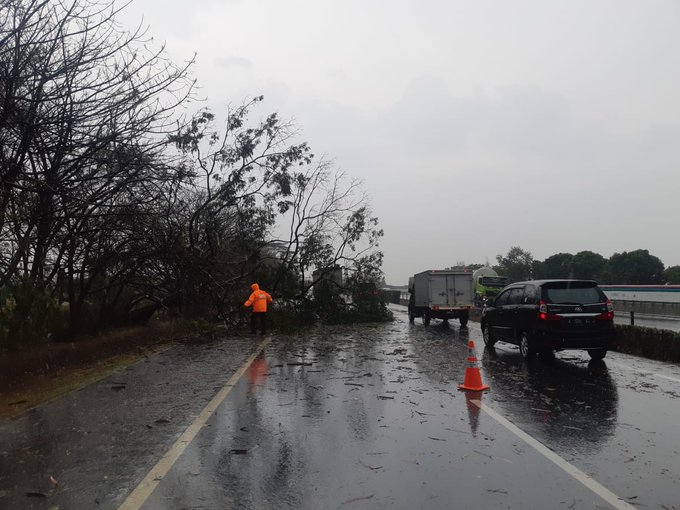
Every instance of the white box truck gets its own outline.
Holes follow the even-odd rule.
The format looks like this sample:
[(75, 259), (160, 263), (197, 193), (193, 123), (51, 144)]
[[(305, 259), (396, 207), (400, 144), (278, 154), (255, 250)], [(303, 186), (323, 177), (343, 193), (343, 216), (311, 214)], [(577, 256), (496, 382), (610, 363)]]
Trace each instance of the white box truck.
[(472, 273), (452, 270), (429, 270), (414, 275), (409, 281), (409, 299), (408, 312), (409, 320), (412, 324), (416, 317), (421, 317), (424, 325), (429, 325), (432, 318), (446, 320), (458, 318), (462, 327), (466, 325), (469, 319), (469, 311), (474, 302), (474, 286)]

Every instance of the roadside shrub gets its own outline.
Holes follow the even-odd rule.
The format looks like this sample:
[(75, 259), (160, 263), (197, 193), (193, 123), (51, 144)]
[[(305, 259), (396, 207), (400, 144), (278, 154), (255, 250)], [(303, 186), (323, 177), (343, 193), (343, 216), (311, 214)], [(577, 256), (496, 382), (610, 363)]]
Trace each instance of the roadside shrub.
[(209, 342), (213, 341), (219, 337), (224, 335), (224, 330), (220, 328), (219, 324), (200, 318), (198, 319), (184, 321), (184, 329), (187, 335), (183, 338), (184, 342), (193, 343)]
[(637, 326), (623, 325), (616, 325), (616, 350), (624, 353), (642, 356), (647, 358), (671, 362), (680, 362), (680, 333), (667, 330)]

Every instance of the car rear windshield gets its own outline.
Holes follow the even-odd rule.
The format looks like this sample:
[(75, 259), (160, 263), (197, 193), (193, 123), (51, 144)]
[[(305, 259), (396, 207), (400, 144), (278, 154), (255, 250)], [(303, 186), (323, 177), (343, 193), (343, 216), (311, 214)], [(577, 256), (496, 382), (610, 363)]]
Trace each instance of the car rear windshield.
[(586, 304), (602, 302), (606, 302), (606, 297), (602, 291), (592, 282), (556, 282), (543, 285), (542, 290), (542, 298), (546, 303), (563, 304)]

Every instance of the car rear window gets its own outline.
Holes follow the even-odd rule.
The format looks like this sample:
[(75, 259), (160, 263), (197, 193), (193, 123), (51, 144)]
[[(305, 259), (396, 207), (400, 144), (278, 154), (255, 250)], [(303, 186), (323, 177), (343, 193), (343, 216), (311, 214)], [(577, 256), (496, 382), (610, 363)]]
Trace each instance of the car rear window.
[(542, 298), (546, 303), (577, 304), (585, 304), (602, 302), (606, 302), (606, 297), (602, 291), (594, 284), (590, 282), (557, 282), (555, 283), (547, 284), (542, 287)]

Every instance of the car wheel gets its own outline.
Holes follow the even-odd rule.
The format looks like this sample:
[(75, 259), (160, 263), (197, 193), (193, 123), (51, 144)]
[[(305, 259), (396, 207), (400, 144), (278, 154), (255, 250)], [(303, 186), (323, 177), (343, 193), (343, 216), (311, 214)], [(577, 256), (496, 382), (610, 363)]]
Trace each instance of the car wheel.
[(531, 359), (535, 356), (536, 352), (535, 348), (527, 333), (523, 332), (520, 338), (519, 347), (523, 359), (527, 360)]
[(430, 323), (431, 319), (429, 311), (425, 310), (424, 310), (422, 314), (422, 321), (425, 326), (428, 326)]
[(485, 345), (489, 347), (493, 347), (496, 342), (496, 339), (492, 337), (489, 328), (487, 324), (484, 324), (482, 327), (483, 338)]
[(412, 307), (409, 304), (408, 311), (408, 319), (410, 323), (414, 323), (415, 317), (415, 315)]
[(596, 360), (601, 360), (605, 357), (607, 353), (607, 349), (595, 349), (591, 350), (588, 350), (589, 356), (590, 354), (591, 359)]

